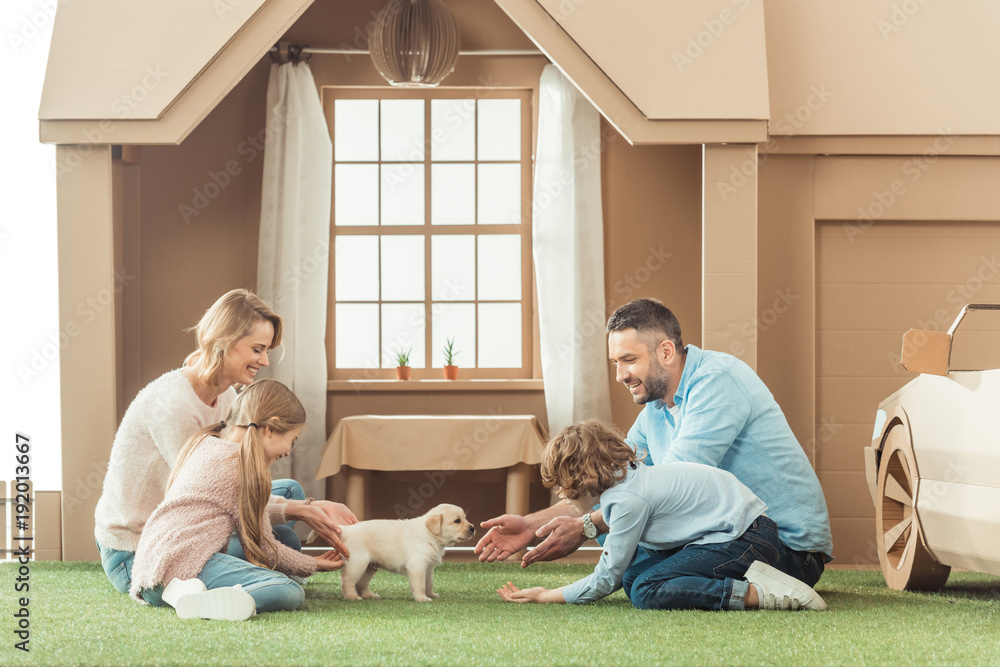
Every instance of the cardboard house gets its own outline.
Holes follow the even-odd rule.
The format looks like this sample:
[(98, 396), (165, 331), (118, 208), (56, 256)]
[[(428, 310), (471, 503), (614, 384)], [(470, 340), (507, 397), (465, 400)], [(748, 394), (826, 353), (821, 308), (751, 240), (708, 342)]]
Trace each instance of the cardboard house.
[[(996, 45), (1000, 6), (975, 1), (847, 0), (830, 4), (781, 0), (447, 0), (462, 31), (462, 56), (444, 88), (518, 88), (536, 96), (542, 67), (556, 64), (602, 115), (601, 159), (607, 311), (641, 295), (659, 297), (679, 316), (687, 342), (737, 355), (756, 369), (775, 396), (820, 476), (830, 509), (837, 563), (868, 565), (879, 562), (863, 459), (878, 402), (913, 377), (899, 365), (899, 336), (910, 327), (942, 331), (966, 302), (1000, 302), (1000, 50)], [(60, 329), (73, 338), (61, 359), (63, 445), (62, 554), (67, 560), (94, 559), (93, 512), (101, 487), (87, 481), (106, 461), (122, 413), (141, 386), (179, 363), (193, 347), (188, 328), (222, 292), (255, 284), (266, 89), (271, 50), (278, 44), (366, 49), (367, 31), (383, 0), (185, 0), (159, 5), (112, 0), (97, 0), (58, 8), (40, 113), (40, 141), (57, 145)], [(538, 362), (529, 376), (438, 387), (380, 385), (360, 390), (330, 373), (327, 432), (343, 417), (360, 414), (483, 414), (493, 407), (546, 419)], [(309, 61), (321, 96), (336, 88), (388, 88), (365, 55), (314, 54)], [(477, 520), (499, 512), (477, 489), (503, 482), (485, 470), (453, 481)], [(611, 376), (612, 413), (618, 426), (628, 429), (639, 409)], [(988, 353), (1000, 333), (992, 324), (971, 331), (971, 353)], [(413, 483), (402, 475), (384, 478), (376, 507)], [(526, 55), (491, 55), (499, 50), (532, 51)]]

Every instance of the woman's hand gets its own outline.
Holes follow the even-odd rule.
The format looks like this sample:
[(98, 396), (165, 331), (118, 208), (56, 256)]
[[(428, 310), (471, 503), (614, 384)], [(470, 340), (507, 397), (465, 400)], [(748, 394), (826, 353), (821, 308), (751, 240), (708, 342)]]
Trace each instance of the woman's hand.
[(318, 570), (324, 572), (337, 570), (343, 567), (344, 563), (343, 557), (335, 550), (331, 550), (319, 556), (313, 556)]
[(288, 501), (285, 515), (287, 519), (301, 521), (305, 523), (338, 552), (345, 558), (349, 558), (349, 553), (339, 536), (341, 532), (340, 526), (353, 524), (358, 522), (356, 517), (344, 504), (325, 501), (315, 501), (307, 505), (302, 501)]
[(564, 603), (565, 601), (561, 589), (550, 590), (542, 587), (538, 587), (522, 590), (515, 586), (512, 582), (509, 582), (498, 590), (497, 588), (497, 592), (506, 602), (525, 603), (529, 602), (544, 603)]

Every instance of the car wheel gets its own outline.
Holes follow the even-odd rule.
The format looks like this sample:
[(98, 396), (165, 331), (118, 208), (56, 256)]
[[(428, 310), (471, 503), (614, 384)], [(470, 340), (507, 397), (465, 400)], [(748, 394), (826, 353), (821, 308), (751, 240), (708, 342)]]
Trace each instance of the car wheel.
[(894, 590), (937, 590), (944, 586), (951, 568), (937, 562), (924, 545), (914, 506), (916, 474), (909, 426), (903, 413), (891, 418), (886, 428), (878, 477), (878, 501), (876, 508), (877, 541), (881, 566), (887, 585)]

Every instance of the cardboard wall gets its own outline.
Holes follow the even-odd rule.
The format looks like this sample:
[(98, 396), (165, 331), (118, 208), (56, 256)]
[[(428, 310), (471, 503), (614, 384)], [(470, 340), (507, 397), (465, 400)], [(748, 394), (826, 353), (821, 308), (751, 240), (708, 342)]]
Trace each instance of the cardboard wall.
[[(124, 258), (142, 271), (126, 289), (138, 296), (124, 308), (125, 318), (137, 321), (139, 347), (129, 371), (137, 365), (138, 385), (122, 397), (126, 406), (139, 387), (179, 364), (193, 348), (193, 335), (183, 330), (195, 324), (206, 308), (227, 289), (254, 286), (262, 167), (260, 147), (264, 128), (264, 105), (269, 59), (264, 59), (181, 145), (176, 147), (142, 147), (138, 160), (141, 182), (135, 251), (126, 249)], [(700, 207), (701, 149), (697, 146), (631, 147), (610, 125), (602, 124), (602, 159), (605, 224), (607, 314), (634, 297), (653, 296), (663, 299), (681, 318), (688, 342), (700, 343)], [(502, 409), (507, 413), (532, 413), (546, 424), (543, 392), (538, 389), (506, 392), (332, 392), (329, 397), (327, 430), (343, 417), (356, 414), (476, 414)], [(535, 87), (546, 59), (538, 56), (523, 58), (472, 57), (462, 59), (447, 84)], [(502, 512), (504, 480), (500, 472), (448, 479), (449, 498), (470, 507), (476, 515)], [(317, 85), (385, 85), (367, 57), (314, 55), (310, 62)], [(332, 8), (318, 4), (286, 35), (292, 42), (353, 45), (371, 15), (360, 4), (336, 32), (321, 39), (313, 32)], [(405, 503), (414, 480), (405, 475), (386, 475), (373, 481), (372, 515), (395, 516), (394, 504)], [(501, 20), (471, 39), (482, 48), (530, 48), (523, 35), (501, 14)], [(616, 385), (611, 371), (613, 421), (626, 431), (639, 411), (623, 388)], [(535, 483), (531, 506), (546, 506), (549, 494)], [(495, 7), (485, 2), (484, 15), (492, 22)], [(339, 481), (329, 487), (336, 498), (342, 491)]]

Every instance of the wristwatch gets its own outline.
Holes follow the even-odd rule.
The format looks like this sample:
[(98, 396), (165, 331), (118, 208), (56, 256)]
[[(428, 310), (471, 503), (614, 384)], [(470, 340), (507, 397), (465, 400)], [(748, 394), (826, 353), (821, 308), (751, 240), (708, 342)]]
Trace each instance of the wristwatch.
[(597, 537), (598, 531), (592, 520), (589, 512), (583, 515), (583, 527), (584, 525), (583, 533), (586, 538), (593, 539)]

